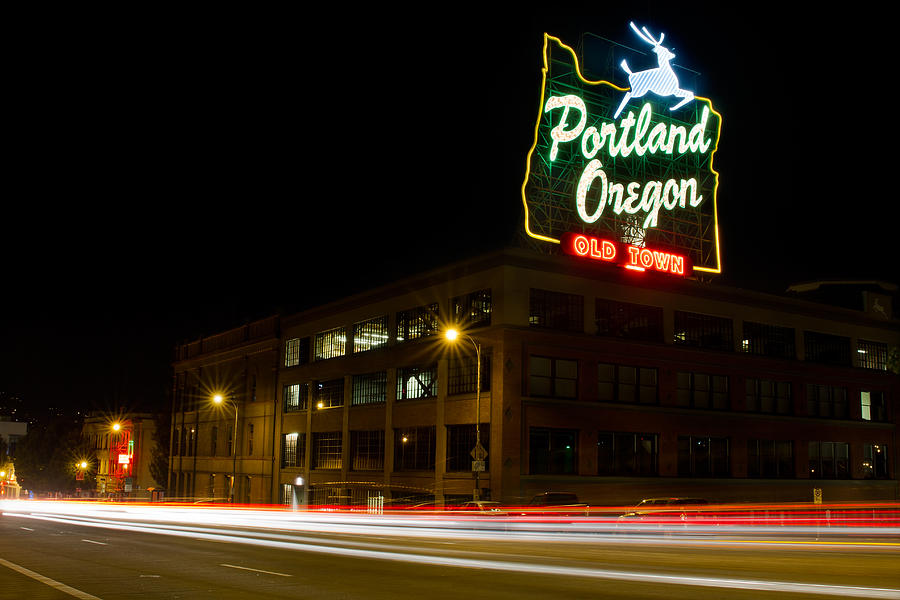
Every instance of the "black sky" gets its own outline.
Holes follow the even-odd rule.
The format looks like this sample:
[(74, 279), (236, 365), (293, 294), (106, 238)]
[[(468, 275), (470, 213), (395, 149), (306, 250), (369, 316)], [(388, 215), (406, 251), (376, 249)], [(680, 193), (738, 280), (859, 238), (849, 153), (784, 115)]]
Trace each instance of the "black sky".
[(540, 16), (421, 15), (357, 15), (348, 21), (311, 19), (305, 14), (128, 15), (76, 26), (31, 27), (18, 47), (7, 91), (7, 164), (3, 200), (0, 389), (38, 405), (61, 403), (106, 410), (122, 404), (150, 408), (163, 396), (173, 345), (281, 310), (296, 310), (502, 244), (514, 234), (521, 217), (520, 184), (538, 110), (542, 33), (549, 32), (574, 46), (585, 31), (633, 45), (629, 18), (666, 33), (681, 64), (701, 73), (699, 95), (710, 97), (724, 120), (716, 159), (724, 283), (778, 292), (792, 282), (827, 278), (896, 280), (893, 155), (895, 94), (879, 81), (891, 72), (888, 37), (873, 35), (873, 24), (889, 21), (874, 8), (857, 15), (830, 15), (754, 4), (751, 10), (729, 12), (712, 5), (672, 8), (669, 3), (641, 2), (617, 11), (595, 2), (592, 12), (544, 9)]

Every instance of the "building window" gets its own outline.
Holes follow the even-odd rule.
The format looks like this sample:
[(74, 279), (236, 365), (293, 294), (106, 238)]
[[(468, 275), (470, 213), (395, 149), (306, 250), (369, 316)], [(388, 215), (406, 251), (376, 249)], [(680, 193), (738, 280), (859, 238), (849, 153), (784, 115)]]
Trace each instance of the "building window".
[(384, 430), (375, 430), (371, 431), (351, 431), (351, 468), (355, 471), (360, 471), (383, 470), (384, 466)]
[(302, 384), (292, 384), (283, 386), (283, 404), (285, 413), (306, 410), (308, 407), (309, 383)]
[(346, 332), (344, 327), (337, 328), (315, 334), (315, 360), (324, 360), (337, 357), (344, 356), (346, 352)]
[(846, 337), (807, 331), (804, 332), (805, 360), (816, 363), (837, 366), (851, 366), (850, 338)]
[(729, 442), (727, 438), (696, 436), (678, 436), (678, 476), (683, 477), (728, 477), (730, 473)]
[(598, 397), (599, 401), (645, 404), (656, 404), (658, 400), (658, 389), (657, 368), (625, 366), (601, 363), (598, 366)]
[(530, 396), (565, 398), (577, 398), (578, 361), (570, 360), (535, 356), (531, 356), (529, 362)]
[(363, 352), (386, 346), (389, 338), (388, 329), (388, 316), (386, 315), (353, 324), (354, 328), (353, 353)]
[(312, 456), (313, 460), (312, 469), (342, 469), (342, 434), (339, 430), (334, 432), (317, 432), (313, 433), (313, 445)]
[(792, 414), (792, 405), (791, 382), (779, 382), (754, 378), (747, 378), (745, 383), (746, 389), (746, 399), (745, 406), (747, 411), (771, 414)]
[(290, 367), (308, 363), (309, 359), (309, 337), (304, 338), (294, 338), (290, 339), (285, 342), (284, 359), (284, 367)]
[(344, 378), (330, 380), (317, 382), (316, 387), (316, 407), (320, 409), (338, 407), (343, 406), (344, 400)]
[(530, 311), (529, 322), (530, 326), (548, 328), (576, 332), (584, 332), (584, 297), (580, 295), (557, 292), (531, 288), (530, 293)]
[[(475, 353), (458, 356), (454, 355), (450, 358), (448, 366), (448, 394), (474, 393), (476, 388), (477, 369)], [(481, 392), (490, 391), (491, 369), (491, 353), (489, 348), (481, 352)]]
[(614, 432), (601, 432), (598, 436), (597, 448), (598, 470), (598, 475), (609, 476), (653, 476), (658, 474), (658, 437), (654, 434)]
[(282, 452), (281, 467), (302, 467), (304, 462), (305, 446), (305, 433), (291, 433), (282, 435)]
[(491, 322), (492, 303), (491, 302), (491, 289), (484, 289), (465, 295), (456, 297), (451, 300), (452, 317), (455, 324), (460, 327), (476, 327), (489, 326)]
[(808, 458), (809, 464), (809, 478), (814, 479), (845, 479), (850, 478), (849, 459), (849, 444), (844, 442), (809, 442)]
[(529, 474), (576, 474), (578, 466), (577, 459), (578, 431), (565, 429), (536, 428), (532, 427), (529, 432)]
[(808, 416), (823, 418), (844, 419), (848, 419), (848, 409), (847, 392), (846, 388), (827, 385), (807, 384), (807, 410)]
[(889, 478), (888, 462), (888, 446), (881, 444), (864, 444), (863, 474), (865, 478), (876, 479), (885, 479)]
[[(446, 471), (451, 472), (470, 472), (474, 458), (472, 454), (476, 446), (476, 432), (474, 424), (466, 424), (462, 425), (447, 425), (447, 464)], [(480, 431), (480, 443), (486, 449), (490, 448), (490, 428), (488, 424), (481, 423), (479, 427)], [(485, 471), (489, 470), (489, 460), (485, 460)]]
[(421, 306), (397, 313), (397, 332), (396, 336), (397, 342), (408, 341), (432, 335), (438, 331), (438, 303), (432, 303), (432, 304)]
[(748, 440), (748, 457), (747, 476), (753, 478), (794, 478), (794, 467), (792, 449), (793, 444), (789, 441), (763, 440)]
[(861, 393), (861, 419), (876, 422), (886, 422), (888, 419), (884, 392), (876, 391), (867, 391), (863, 390)]
[(597, 299), (595, 304), (596, 326), (596, 333), (600, 336), (608, 336), (636, 340), (662, 342), (663, 338), (663, 311), (661, 307), (655, 307), (603, 299)]
[(285, 341), (284, 362), (284, 367), (290, 367), (295, 366), (299, 364), (299, 338), (293, 338)]
[(217, 454), (217, 449), (218, 427), (213, 425), (211, 429), (211, 433), (210, 456), (215, 457)]
[(352, 381), (352, 396), (351, 405), (356, 405), (377, 404), (386, 402), (386, 371), (381, 371), (359, 375), (354, 375)]
[(888, 370), (887, 364), (888, 350), (887, 344), (862, 340), (858, 340), (857, 349), (858, 364), (860, 368), (864, 368), (884, 371)]
[(435, 433), (435, 426), (430, 427), (415, 427), (395, 430), (394, 451), (394, 467), (396, 471), (411, 470), (435, 470), (435, 450), (436, 446)]
[(677, 344), (716, 350), (733, 351), (733, 326), (732, 319), (681, 311), (674, 311), (674, 343)]
[(741, 351), (751, 354), (786, 359), (796, 358), (795, 332), (793, 328), (782, 327), (751, 322), (743, 322), (743, 336), (741, 342)]
[(715, 375), (687, 372), (677, 372), (677, 394), (676, 401), (678, 406), (705, 409), (726, 410), (730, 408), (728, 389), (728, 377), (724, 375)]
[(397, 369), (397, 379), (396, 400), (406, 400), (437, 397), (437, 365), (422, 367), (406, 367)]
[(247, 455), (252, 457), (253, 453), (254, 424), (250, 423), (247, 430), (247, 440), (248, 450)]

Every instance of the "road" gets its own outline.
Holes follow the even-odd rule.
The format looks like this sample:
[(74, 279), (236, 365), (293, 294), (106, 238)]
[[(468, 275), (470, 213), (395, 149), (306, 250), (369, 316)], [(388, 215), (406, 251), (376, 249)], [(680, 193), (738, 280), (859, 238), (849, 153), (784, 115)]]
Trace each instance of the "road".
[(534, 598), (727, 599), (732, 600), (779, 598), (900, 598), (900, 540), (895, 536), (829, 535), (753, 536), (737, 530), (723, 535), (614, 535), (571, 523), (510, 523), (502, 519), (407, 519), (402, 517), (253, 511), (165, 509), (135, 510), (113, 506), (66, 511), (23, 503), (0, 516), (0, 598), (54, 599), (205, 598), (312, 598), (316, 599), (449, 598), (529, 599)]

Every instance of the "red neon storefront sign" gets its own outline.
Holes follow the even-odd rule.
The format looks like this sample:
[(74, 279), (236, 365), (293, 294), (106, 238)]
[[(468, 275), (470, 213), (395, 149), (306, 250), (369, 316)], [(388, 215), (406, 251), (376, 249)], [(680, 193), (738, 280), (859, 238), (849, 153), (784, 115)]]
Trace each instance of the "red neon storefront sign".
[(629, 269), (641, 271), (654, 271), (681, 276), (691, 272), (690, 262), (687, 257), (667, 251), (648, 248), (643, 248), (586, 235), (569, 233), (563, 236), (561, 242), (563, 251), (569, 254), (618, 265)]

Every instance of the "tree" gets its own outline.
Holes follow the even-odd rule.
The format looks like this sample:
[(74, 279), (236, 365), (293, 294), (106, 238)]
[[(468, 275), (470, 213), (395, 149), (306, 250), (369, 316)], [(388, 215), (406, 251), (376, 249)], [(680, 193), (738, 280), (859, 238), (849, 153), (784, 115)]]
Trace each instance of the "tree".
[(71, 492), (77, 487), (88, 487), (83, 482), (76, 482), (76, 461), (85, 455), (82, 447), (85, 443), (81, 435), (81, 423), (70, 417), (55, 417), (46, 424), (33, 426), (16, 446), (16, 468), (17, 478), (23, 488), (39, 493)]

